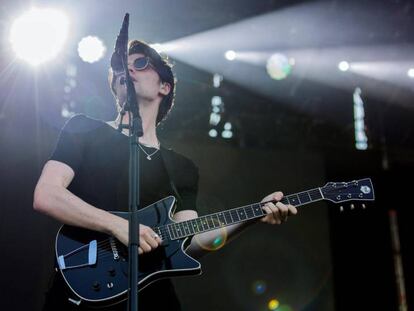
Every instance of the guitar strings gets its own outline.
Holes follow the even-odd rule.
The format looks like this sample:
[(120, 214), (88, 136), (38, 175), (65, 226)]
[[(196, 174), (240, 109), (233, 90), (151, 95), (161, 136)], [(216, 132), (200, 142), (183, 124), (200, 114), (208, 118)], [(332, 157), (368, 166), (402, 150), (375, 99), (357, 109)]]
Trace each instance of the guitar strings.
[[(170, 231), (174, 229), (181, 232), (176, 234), (174, 234), (180, 237), (184, 237), (202, 232), (207, 230), (216, 229), (208, 227), (209, 221), (208, 217), (210, 217), (210, 222), (214, 224), (215, 221), (219, 221), (222, 225), (223, 224), (218, 217), (218, 213), (219, 214), (224, 212), (220, 212), (205, 216), (177, 223), (169, 224), (153, 228), (155, 232), (158, 231), (158, 234), (162, 240), (171, 239), (171, 235)], [(319, 188), (315, 188), (307, 191), (299, 192), (295, 194), (289, 195), (284, 197), (281, 201), (287, 201), (292, 198), (299, 197), (299, 198), (299, 202), (304, 201), (302, 196), (308, 195), (311, 200), (316, 200), (313, 195), (317, 195), (319, 200), (321, 194)], [(252, 208), (254, 205), (258, 205), (262, 208), (267, 202), (260, 202), (236, 208), (231, 210), (225, 211), (228, 212), (234, 223), (234, 218), (241, 220), (247, 220), (245, 219), (240, 219), (240, 217), (232, 217), (238, 215), (237, 210), (248, 207)], [(329, 190), (341, 188), (341, 187), (327, 186), (323, 188)], [(104, 242), (110, 244), (109, 238), (104, 240), (97, 243), (102, 246)], [(201, 222), (199, 223), (191, 224), (197, 219)], [(180, 231), (179, 225), (183, 226)], [(259, 215), (256, 217), (260, 217), (263, 215)], [(217, 219), (212, 218), (216, 216)], [(300, 200), (301, 196), (303, 200)], [(191, 231), (190, 228), (194, 228)], [(205, 225), (207, 229), (204, 228)], [(170, 229), (167, 227), (170, 226)], [(342, 188), (346, 186), (344, 185)], [(300, 204), (296, 205), (299, 206)]]
[[(218, 214), (228, 212), (232, 222), (230, 223), (235, 223), (234, 218), (239, 218), (240, 221), (260, 217), (264, 215), (253, 215), (253, 217), (242, 219), (241, 220), (238, 214), (238, 210), (248, 207), (252, 208), (256, 205), (263, 207), (267, 202), (260, 202), (240, 207), (226, 211), (216, 213), (177, 223), (173, 223), (153, 228), (162, 240), (172, 239), (173, 228), (178, 239), (211, 230), (216, 229), (213, 222), (217, 221), (221, 224), (223, 224), (220, 220)], [(320, 199), (324, 199), (320, 188), (316, 188), (308, 191), (299, 192), (295, 194), (285, 196), (281, 201), (285, 203), (289, 203), (289, 200), (297, 198), (300, 203), (294, 206), (299, 206)], [(114, 256), (110, 238), (105, 239), (97, 242), (97, 254), (102, 258), (110, 257)], [(348, 183), (338, 185), (330, 186), (330, 185), (323, 187), (323, 190), (328, 192), (334, 190), (338, 190), (348, 188)], [(114, 247), (118, 249), (117, 245), (121, 242), (114, 240)], [(213, 225), (213, 229), (209, 227), (209, 221), (208, 217), (210, 217), (210, 221)], [(308, 196), (311, 201), (304, 202)], [(196, 220), (201, 221), (198, 224)], [(276, 203), (273, 199), (271, 202)], [(212, 218), (216, 215), (216, 219)], [(205, 225), (207, 229), (204, 228)]]

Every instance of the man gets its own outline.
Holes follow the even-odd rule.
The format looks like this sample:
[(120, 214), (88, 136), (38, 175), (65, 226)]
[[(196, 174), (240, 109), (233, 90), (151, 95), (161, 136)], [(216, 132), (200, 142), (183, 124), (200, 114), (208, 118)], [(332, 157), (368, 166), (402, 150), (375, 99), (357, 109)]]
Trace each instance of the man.
[[(112, 235), (124, 244), (128, 245), (128, 221), (108, 212), (114, 210), (128, 210), (128, 130), (117, 131), (119, 123), (128, 124), (129, 118), (127, 113), (122, 119), (120, 113), (116, 120), (108, 123), (81, 115), (76, 116), (68, 121), (62, 131), (54, 153), (44, 167), (34, 193), (34, 208), (64, 223)], [(128, 51), (128, 70), (134, 85), (142, 121), (144, 134), (139, 139), (139, 147), (143, 154), (140, 158), (141, 201), (139, 206), (144, 207), (169, 195), (177, 196), (178, 204), (173, 217), (176, 222), (197, 218), (196, 200), (198, 177), (198, 171), (193, 162), (183, 156), (161, 146), (156, 133), (156, 127), (167, 115), (173, 105), (175, 89), (175, 80), (170, 66), (167, 61), (145, 43), (136, 40), (129, 43)], [(140, 292), (140, 310), (156, 310), (164, 308), (171, 310), (180, 310), (180, 306), (171, 283), (168, 279), (155, 282)], [(86, 310), (86, 307), (76, 306), (67, 299), (74, 298), (57, 273), (46, 298), (45, 310)], [(297, 214), (295, 207), (278, 202), (277, 204), (268, 203), (263, 207), (268, 214), (260, 220), (272, 224), (279, 224), (286, 220), (289, 214)], [(161, 238), (150, 228), (141, 223), (139, 233), (139, 254), (148, 253), (161, 246)], [(220, 232), (214, 230), (197, 235), (197, 239), (192, 239), (187, 251), (192, 256), (199, 257), (208, 250), (202, 245), (211, 245)], [(125, 103), (126, 93), (123, 73), (110, 71), (109, 81), (119, 109)], [(227, 227), (227, 235), (231, 238), (252, 222)], [(281, 192), (276, 192), (264, 197), (264, 201), (275, 200), (280, 201), (283, 196)], [(119, 304), (106, 310), (125, 310), (125, 304)]]

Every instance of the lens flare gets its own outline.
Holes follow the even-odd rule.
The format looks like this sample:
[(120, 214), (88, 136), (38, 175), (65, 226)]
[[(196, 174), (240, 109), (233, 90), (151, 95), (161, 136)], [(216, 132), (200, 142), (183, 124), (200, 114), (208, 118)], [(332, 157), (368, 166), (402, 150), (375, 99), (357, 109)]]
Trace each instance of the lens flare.
[(291, 72), (292, 71), (292, 67), (291, 62), (285, 55), (276, 53), (271, 56), (268, 60), (266, 66), (267, 72), (272, 79), (279, 80), (285, 79)]
[[(217, 235), (212, 242), (208, 242), (204, 241), (197, 235), (193, 236), (196, 242), (201, 248), (206, 250), (209, 251), (215, 251), (223, 247), (226, 243), (228, 235), (227, 230), (222, 224), (218, 222), (218, 220), (211, 219), (213, 222), (214, 227), (220, 227), (219, 231)], [(202, 220), (202, 224), (205, 228), (207, 226), (211, 228), (213, 226), (208, 226), (207, 222), (206, 220)]]
[(78, 53), (81, 59), (86, 62), (91, 63), (97, 62), (99, 60), (103, 57), (106, 50), (106, 48), (102, 41), (98, 37), (92, 36), (89, 36), (82, 38), (80, 42), (78, 44)]
[(278, 300), (274, 299), (273, 299), (269, 301), (268, 305), (268, 309), (274, 311), (272, 310), (276, 310), (279, 306), (280, 304)]
[(253, 292), (258, 295), (259, 295), (263, 294), (266, 290), (267, 287), (266, 284), (263, 280), (258, 280), (254, 282), (252, 286)]

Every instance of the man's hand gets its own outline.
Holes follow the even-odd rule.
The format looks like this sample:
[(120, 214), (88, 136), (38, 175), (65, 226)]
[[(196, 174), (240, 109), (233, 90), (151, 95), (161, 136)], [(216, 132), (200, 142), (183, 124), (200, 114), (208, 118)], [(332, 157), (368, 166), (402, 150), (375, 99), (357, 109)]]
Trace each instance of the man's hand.
[[(160, 237), (149, 227), (141, 224), (139, 226), (139, 246), (138, 250), (139, 254), (147, 253), (155, 249), (160, 245), (162, 241)], [(128, 234), (129, 230), (129, 224), (126, 219), (120, 218), (118, 223), (113, 231), (113, 235), (126, 246), (128, 246), (129, 236)]]
[[(263, 210), (265, 210), (267, 214), (265, 217), (261, 218), (261, 221), (266, 223), (273, 224), (280, 224), (283, 222), (287, 221), (288, 215), (297, 215), (297, 210), (294, 206), (290, 205), (286, 205), (280, 202), (275, 203), (277, 204), (271, 203), (267, 203), (263, 206)], [(270, 201), (274, 200), (279, 201), (283, 198), (283, 192), (275, 192), (263, 198), (262, 202)]]

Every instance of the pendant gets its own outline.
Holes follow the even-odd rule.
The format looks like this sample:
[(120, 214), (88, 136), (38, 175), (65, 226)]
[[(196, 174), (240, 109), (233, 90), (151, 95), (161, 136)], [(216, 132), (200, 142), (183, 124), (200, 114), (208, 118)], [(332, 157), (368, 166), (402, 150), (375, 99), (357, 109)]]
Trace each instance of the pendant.
[(148, 155), (146, 158), (149, 160), (151, 160), (151, 157)]

